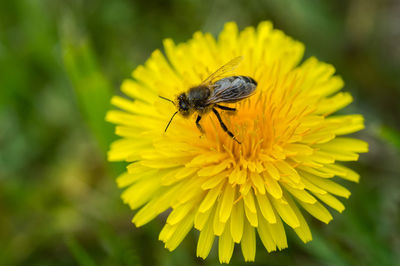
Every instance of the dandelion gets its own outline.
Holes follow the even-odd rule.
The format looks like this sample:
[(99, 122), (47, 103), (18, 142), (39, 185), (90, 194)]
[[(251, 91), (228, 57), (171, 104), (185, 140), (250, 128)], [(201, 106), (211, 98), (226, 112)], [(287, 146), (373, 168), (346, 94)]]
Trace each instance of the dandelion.
[[(121, 199), (134, 210), (139, 209), (131, 221), (137, 226), (142, 226), (167, 210), (171, 210), (159, 237), (167, 249), (174, 250), (193, 227), (200, 232), (197, 247), (197, 256), (207, 258), (216, 237), (218, 241), (219, 259), (221, 263), (229, 263), (236, 242), (240, 244), (245, 261), (254, 261), (256, 250), (256, 232), (268, 252), (281, 250), (287, 247), (285, 228), (292, 228), (301, 240), (306, 243), (313, 238), (303, 215), (306, 211), (321, 222), (328, 223), (333, 219), (327, 206), (341, 213), (346, 208), (338, 198), (348, 198), (351, 192), (335, 181), (341, 179), (358, 182), (360, 175), (338, 162), (358, 160), (358, 153), (367, 152), (367, 142), (342, 136), (363, 129), (363, 117), (359, 115), (332, 115), (352, 102), (350, 93), (338, 91), (343, 87), (343, 80), (334, 74), (335, 68), (312, 57), (300, 63), (304, 52), (304, 45), (272, 27), (271, 22), (261, 22), (257, 28), (249, 27), (240, 32), (235, 23), (227, 23), (216, 41), (209, 33), (196, 32), (190, 41), (176, 45), (171, 39), (164, 40), (165, 57), (159, 50), (154, 51), (145, 64), (137, 67), (133, 72), (133, 79), (123, 81), (121, 89), (130, 99), (118, 96), (112, 97), (112, 104), (121, 109), (108, 111), (107, 120), (116, 124), (116, 134), (122, 138), (112, 143), (108, 156), (110, 161), (124, 160), (128, 162), (127, 171), (117, 178), (118, 187), (125, 188)], [(250, 76), (258, 82), (256, 93), (247, 99), (230, 105), (238, 110), (233, 114), (228, 111), (221, 111), (222, 118), (241, 144), (230, 137), (222, 130), (215, 116), (207, 115), (202, 119), (203, 135), (195, 126), (195, 116), (189, 119), (176, 116), (165, 134), (163, 129), (177, 108), (169, 102), (159, 99), (159, 95), (170, 99), (198, 84), (219, 67), (237, 56), (242, 56), (243, 60), (234, 74)]]

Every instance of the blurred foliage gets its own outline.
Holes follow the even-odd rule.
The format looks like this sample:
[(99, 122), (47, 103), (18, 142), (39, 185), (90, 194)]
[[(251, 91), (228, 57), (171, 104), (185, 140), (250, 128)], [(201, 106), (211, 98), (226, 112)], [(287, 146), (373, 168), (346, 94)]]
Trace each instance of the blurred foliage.
[[(272, 20), (276, 27), (306, 44), (306, 56), (313, 55), (336, 66), (338, 72), (346, 81), (346, 90), (354, 94), (355, 102), (347, 111), (364, 114), (368, 128), (357, 135), (370, 143), (370, 152), (352, 165), (362, 176), (360, 184), (347, 184), (354, 194), (345, 204), (347, 208), (343, 214), (335, 214), (329, 227), (309, 218), (315, 240), (305, 246), (289, 231), (289, 250), (268, 254), (259, 242), (255, 265), (396, 265), (400, 260), (400, 125), (399, 121), (400, 77), (400, 2), (393, 0), (354, 0), (346, 1), (284, 0), (214, 1), (176, 0), (134, 1), (122, 0), (106, 1), (70, 0), (64, 1), (36, 0), (0, 1), (0, 265), (219, 265), (215, 248), (205, 262), (195, 257), (197, 232), (191, 233), (178, 249), (170, 254), (157, 239), (164, 216), (139, 229), (130, 224), (132, 213), (121, 201), (113, 178), (123, 169), (120, 164), (108, 164), (104, 158), (107, 147), (114, 137), (112, 126), (104, 122), (104, 115), (109, 106), (110, 95), (118, 92), (119, 84), (162, 43), (163, 38), (170, 37), (178, 42), (187, 40), (196, 29), (218, 34), (225, 21), (234, 20), (242, 27), (256, 25), (262, 20)], [(231, 265), (244, 265), (239, 249), (236, 249)]]

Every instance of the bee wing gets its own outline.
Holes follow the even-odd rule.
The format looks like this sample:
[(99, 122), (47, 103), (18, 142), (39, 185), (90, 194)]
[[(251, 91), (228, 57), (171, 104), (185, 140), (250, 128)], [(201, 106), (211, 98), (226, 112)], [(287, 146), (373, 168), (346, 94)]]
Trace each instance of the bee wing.
[(229, 103), (233, 103), (251, 96), (254, 92), (256, 88), (256, 84), (249, 84), (245, 85), (240, 82), (231, 82), (229, 79), (231, 78), (226, 78), (219, 81), (214, 85), (214, 90), (213, 88), (212, 93), (207, 100), (207, 105), (224, 102)]
[(202, 84), (206, 84), (207, 85), (213, 83), (214, 80), (221, 77), (230, 72), (236, 69), (243, 59), (243, 56), (239, 56), (234, 58), (233, 59), (218, 69), (202, 82)]

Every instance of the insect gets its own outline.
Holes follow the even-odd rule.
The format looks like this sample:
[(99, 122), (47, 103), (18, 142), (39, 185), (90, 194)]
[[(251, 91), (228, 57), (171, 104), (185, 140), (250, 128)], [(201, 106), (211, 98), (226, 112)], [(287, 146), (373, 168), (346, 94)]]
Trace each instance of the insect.
[(165, 129), (166, 132), (171, 122), (177, 113), (181, 114), (184, 117), (189, 118), (195, 111), (197, 114), (196, 125), (200, 132), (204, 132), (200, 124), (202, 116), (212, 111), (217, 118), (222, 129), (234, 140), (238, 143), (241, 144), (230, 130), (226, 126), (216, 108), (228, 111), (236, 111), (236, 108), (233, 108), (221, 105), (219, 103), (234, 103), (249, 97), (255, 90), (257, 86), (257, 82), (253, 78), (246, 76), (229, 76), (221, 79), (221, 77), (232, 71), (240, 64), (244, 57), (240, 56), (233, 59), (218, 69), (207, 78), (200, 84), (189, 89), (189, 90), (178, 95), (175, 101), (159, 96), (161, 98), (171, 102), (177, 107), (177, 111), (172, 116)]

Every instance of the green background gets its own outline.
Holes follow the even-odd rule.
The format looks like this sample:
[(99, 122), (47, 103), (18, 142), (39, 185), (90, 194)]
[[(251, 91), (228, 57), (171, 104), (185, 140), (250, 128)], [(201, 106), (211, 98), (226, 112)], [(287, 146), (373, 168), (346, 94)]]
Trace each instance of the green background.
[[(177, 42), (188, 40), (196, 30), (208, 31), (216, 35), (227, 21), (236, 21), (241, 29), (264, 20), (272, 20), (275, 26), (306, 45), (306, 57), (313, 55), (336, 66), (338, 72), (346, 82), (344, 90), (352, 93), (356, 101), (343, 112), (364, 114), (367, 128), (355, 136), (370, 142), (370, 152), (361, 156), (359, 162), (349, 164), (363, 176), (359, 184), (346, 183), (353, 195), (345, 203), (346, 209), (342, 215), (332, 211), (335, 219), (327, 226), (307, 216), (315, 240), (305, 245), (288, 228), (289, 248), (283, 251), (268, 254), (259, 240), (255, 265), (394, 265), (400, 261), (400, 154), (400, 30), (400, 2), (387, 0), (319, 1), (315, 0), (229, 1), (162, 0), (136, 1), (120, 0), (108, 1), (0, 0), (0, 265), (218, 265), (217, 247), (213, 249), (206, 261), (196, 258), (195, 251), (198, 232), (193, 231), (173, 253), (165, 250), (157, 237), (164, 219), (160, 218), (141, 228), (135, 228), (130, 221), (133, 215), (127, 206), (122, 204), (114, 179), (123, 169), (123, 164), (105, 162), (105, 153), (109, 144), (114, 138), (112, 125), (104, 123), (104, 116), (109, 107), (109, 97), (118, 92), (122, 80), (129, 77), (132, 70), (146, 59), (154, 49), (161, 48), (162, 38), (171, 37)], [(240, 249), (237, 245), (231, 265), (244, 265)]]

